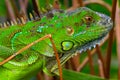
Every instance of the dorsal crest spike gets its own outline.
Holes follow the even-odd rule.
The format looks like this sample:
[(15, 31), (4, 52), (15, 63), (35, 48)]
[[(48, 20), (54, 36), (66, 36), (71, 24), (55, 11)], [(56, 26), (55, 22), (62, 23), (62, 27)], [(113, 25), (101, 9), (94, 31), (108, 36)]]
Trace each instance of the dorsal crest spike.
[(41, 9), (43, 13), (46, 13), (48, 11), (46, 9), (42, 7)]
[(53, 6), (52, 3), (51, 5), (50, 3), (49, 5), (52, 10)]
[(37, 14), (33, 9), (32, 11), (33, 15), (36, 16), (37, 16)]
[(16, 26), (17, 24), (17, 22), (15, 18), (13, 21)]
[(39, 14), (36, 15), (38, 15), (38, 19), (41, 19), (42, 15), (42, 14), (41, 10), (38, 10)]
[(9, 21), (6, 22), (7, 26), (11, 26), (10, 25)]
[(21, 23), (24, 24), (26, 23), (23, 17), (20, 17)]
[(7, 25), (5, 21), (3, 24), (3, 27), (7, 27)]
[(12, 26), (14, 25), (13, 21), (11, 20), (10, 22)]
[(49, 11), (53, 9), (53, 8), (52, 4), (48, 3), (47, 7), (46, 5), (46, 10)]
[(32, 13), (29, 13), (30, 20), (33, 20), (34, 19)]
[(40, 16), (33, 10), (32, 13), (33, 11), (33, 15), (35, 20), (39, 19)]
[(17, 20), (17, 24), (21, 24), (20, 18), (15, 19)]

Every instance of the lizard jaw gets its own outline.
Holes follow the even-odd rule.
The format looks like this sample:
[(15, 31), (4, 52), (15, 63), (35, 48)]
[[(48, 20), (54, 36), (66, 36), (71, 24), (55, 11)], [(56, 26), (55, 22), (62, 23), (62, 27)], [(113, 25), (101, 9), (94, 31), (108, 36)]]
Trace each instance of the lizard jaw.
[[(71, 58), (75, 56), (80, 53), (87, 51), (88, 49), (91, 50), (91, 49), (96, 47), (96, 45), (100, 45), (100, 43), (104, 41), (104, 37), (105, 38), (107, 34), (105, 35), (104, 35), (100, 38), (93, 41), (91, 41), (91, 42), (86, 44), (81, 47), (77, 48), (78, 49), (74, 52), (75, 51), (67, 53), (63, 55), (64, 56), (60, 58), (61, 64), (62, 65)], [(58, 75), (59, 75), (58, 70), (58, 66), (56, 62), (53, 67), (52, 65), (52, 68), (50, 69), (49, 67), (50, 71), (51, 72), (52, 72)]]

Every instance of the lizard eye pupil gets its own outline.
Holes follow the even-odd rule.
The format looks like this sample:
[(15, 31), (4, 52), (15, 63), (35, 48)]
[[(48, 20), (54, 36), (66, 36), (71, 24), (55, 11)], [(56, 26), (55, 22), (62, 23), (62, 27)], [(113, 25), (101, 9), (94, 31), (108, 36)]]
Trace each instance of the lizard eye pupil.
[(91, 16), (86, 16), (85, 19), (87, 23), (94, 21), (93, 20)]

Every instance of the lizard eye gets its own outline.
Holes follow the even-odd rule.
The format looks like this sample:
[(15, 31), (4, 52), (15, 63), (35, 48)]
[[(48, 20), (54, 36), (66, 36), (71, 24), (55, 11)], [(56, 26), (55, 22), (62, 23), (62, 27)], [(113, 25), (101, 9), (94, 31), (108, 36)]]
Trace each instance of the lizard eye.
[(86, 23), (89, 23), (93, 21), (93, 18), (91, 16), (87, 16), (85, 17)]

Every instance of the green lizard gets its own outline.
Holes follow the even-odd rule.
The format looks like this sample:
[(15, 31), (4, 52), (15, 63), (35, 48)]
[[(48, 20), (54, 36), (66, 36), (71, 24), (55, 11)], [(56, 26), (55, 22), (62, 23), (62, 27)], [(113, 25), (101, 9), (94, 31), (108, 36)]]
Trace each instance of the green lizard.
[[(1, 28), (0, 31), (0, 61), (2, 61), (28, 44), (29, 44), (42, 37), (43, 37), (48, 34), (51, 34), (55, 44), (57, 51), (58, 51), (60, 60), (62, 65), (70, 58), (80, 52), (80, 53), (95, 46), (95, 45), (100, 43), (111, 29), (113, 24), (110, 17), (107, 16), (103, 14), (96, 12), (84, 7), (82, 7), (77, 9), (70, 12), (65, 12), (61, 13), (57, 12), (56, 11), (52, 13), (52, 18), (45, 17), (48, 15), (41, 17), (43, 18), (39, 21), (30, 21), (23, 25), (24, 26), (16, 25), (5, 28)], [(0, 80), (29, 80), (32, 76), (36, 74), (41, 70), (48, 74), (52, 73), (56, 73), (57, 75), (57, 69), (58, 69), (52, 45), (49, 39), (45, 39), (34, 45), (30, 48), (15, 57), (15, 58), (0, 66)]]

